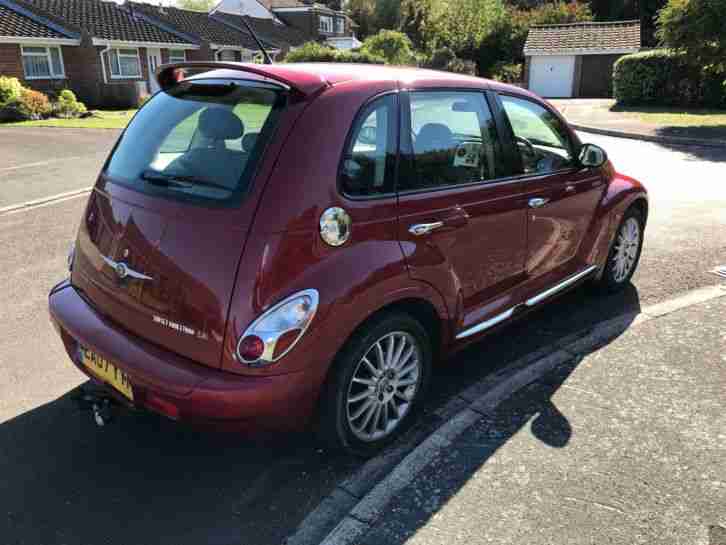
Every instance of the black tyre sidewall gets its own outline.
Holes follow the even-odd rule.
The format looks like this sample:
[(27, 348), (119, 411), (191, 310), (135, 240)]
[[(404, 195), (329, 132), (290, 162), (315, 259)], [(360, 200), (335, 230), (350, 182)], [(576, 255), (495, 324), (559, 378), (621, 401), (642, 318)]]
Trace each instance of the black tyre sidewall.
[[(430, 380), (432, 361), (432, 353), (430, 337), (424, 328), (416, 319), (405, 313), (396, 313), (386, 315), (362, 327), (349, 341), (336, 360), (327, 384), (324, 401), (321, 405), (321, 433), (329, 445), (360, 456), (369, 457), (380, 451), (403, 434), (412, 425), (426, 395)], [(403, 331), (412, 335), (418, 342), (422, 357), (421, 368), (421, 382), (410, 409), (396, 430), (388, 436), (373, 442), (366, 442), (359, 439), (353, 434), (347, 419), (347, 395), (350, 382), (359, 362), (375, 342), (392, 331)]]

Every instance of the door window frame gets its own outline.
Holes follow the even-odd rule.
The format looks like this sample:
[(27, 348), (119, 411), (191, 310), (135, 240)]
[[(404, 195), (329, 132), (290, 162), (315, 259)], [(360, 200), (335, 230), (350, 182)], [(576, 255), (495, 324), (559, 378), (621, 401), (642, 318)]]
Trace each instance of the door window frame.
[[(384, 199), (396, 196), (397, 192), (401, 144), (401, 113), (402, 109), (401, 94), (398, 90), (389, 90), (374, 96), (365, 101), (356, 114), (351, 125), (342, 150), (337, 173), (337, 188), (339, 194), (349, 200), (358, 201)], [(394, 161), (392, 187), (392, 191), (373, 195), (352, 195), (343, 190), (342, 175), (348, 151), (351, 147), (365, 116), (370, 114), (369, 107), (377, 101), (388, 96), (394, 96), (394, 109), (389, 115), (389, 135), (393, 131), (393, 137), (390, 145), (393, 149)]]
[[(579, 151), (582, 145), (577, 136), (566, 122), (547, 104), (534, 100), (529, 97), (512, 92), (500, 91), (491, 91), (492, 99), (497, 103), (499, 122), (503, 131), (506, 135), (507, 146), (509, 150), (508, 154), (512, 163), (518, 173), (512, 177), (518, 179), (524, 178), (531, 179), (552, 176), (581, 170), (581, 167), (577, 165)], [(517, 148), (514, 131), (501, 99), (502, 95), (512, 98), (529, 102), (544, 109), (562, 122), (567, 130), (567, 138), (569, 146), (569, 151), (572, 153), (574, 162), (573, 166), (563, 168), (547, 172), (537, 173), (525, 173), (520, 154)]]
[(518, 178), (515, 168), (517, 163), (512, 163), (511, 152), (503, 141), (504, 131), (495, 92), (485, 88), (453, 87), (427, 87), (425, 88), (410, 88), (400, 92), (401, 127), (400, 134), (399, 158), (397, 171), (400, 177), (400, 165), (403, 160), (410, 161), (414, 153), (413, 144), (411, 137), (412, 127), (410, 94), (415, 92), (470, 93), (478, 93), (482, 94), (492, 116), (497, 137), (495, 144), (495, 160), (501, 160), (506, 169), (514, 174), (491, 179), (474, 181), (437, 187), (430, 187), (400, 191), (397, 184), (397, 195), (412, 195), (462, 189), (506, 183)]

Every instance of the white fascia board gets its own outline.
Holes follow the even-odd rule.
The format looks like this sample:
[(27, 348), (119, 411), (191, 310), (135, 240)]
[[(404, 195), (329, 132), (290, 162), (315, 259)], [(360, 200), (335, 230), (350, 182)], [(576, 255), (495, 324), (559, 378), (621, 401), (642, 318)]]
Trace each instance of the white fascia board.
[(70, 46), (80, 46), (80, 39), (62, 38), (45, 38), (29, 37), (7, 36), (0, 36), (0, 43), (15, 43), (28, 45), (59, 46), (65, 45)]
[(552, 56), (575, 55), (599, 55), (622, 54), (634, 53), (640, 51), (640, 48), (614, 48), (610, 49), (590, 48), (583, 48), (579, 49), (564, 49), (556, 51), (545, 51), (524, 49), (524, 56)]
[(185, 49), (183, 50), (196, 50), (200, 49), (200, 45), (192, 44), (175, 43), (155, 42), (127, 41), (113, 40), (109, 40), (98, 38), (93, 38), (92, 42), (94, 46), (109, 46), (115, 48), (137, 48), (141, 47), (146, 48)]

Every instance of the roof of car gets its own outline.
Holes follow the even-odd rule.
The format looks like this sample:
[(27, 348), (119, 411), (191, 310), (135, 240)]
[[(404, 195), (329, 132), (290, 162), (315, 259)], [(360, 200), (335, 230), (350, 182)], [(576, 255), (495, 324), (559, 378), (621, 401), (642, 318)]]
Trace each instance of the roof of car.
[(367, 81), (376, 82), (389, 81), (403, 88), (416, 86), (417, 83), (425, 83), (429, 87), (451, 87), (486, 88), (528, 95), (532, 94), (520, 88), (487, 79), (447, 72), (419, 68), (360, 64), (328, 63), (284, 63), (269, 65), (264, 65), (241, 63), (204, 63), (211, 67), (219, 64), (219, 68), (214, 77), (235, 77), (236, 67), (242, 72), (249, 73), (283, 83), (305, 94), (319, 92), (323, 87), (334, 86), (353, 81)]

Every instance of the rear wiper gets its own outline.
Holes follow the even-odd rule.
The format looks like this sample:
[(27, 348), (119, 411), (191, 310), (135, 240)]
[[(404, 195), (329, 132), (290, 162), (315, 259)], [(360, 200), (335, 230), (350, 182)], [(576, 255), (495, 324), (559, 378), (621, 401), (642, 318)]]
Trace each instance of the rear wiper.
[(147, 170), (142, 173), (140, 177), (143, 180), (152, 184), (167, 187), (172, 187), (187, 188), (191, 186), (187, 183), (182, 183), (182, 181), (177, 181), (176, 177), (164, 175), (156, 172)]
[(187, 175), (177, 175), (165, 174), (154, 171), (147, 170), (142, 173), (141, 178), (146, 181), (153, 184), (169, 187), (176, 187), (186, 189), (196, 186), (203, 186), (216, 188), (231, 192), (230, 188), (214, 182)]

